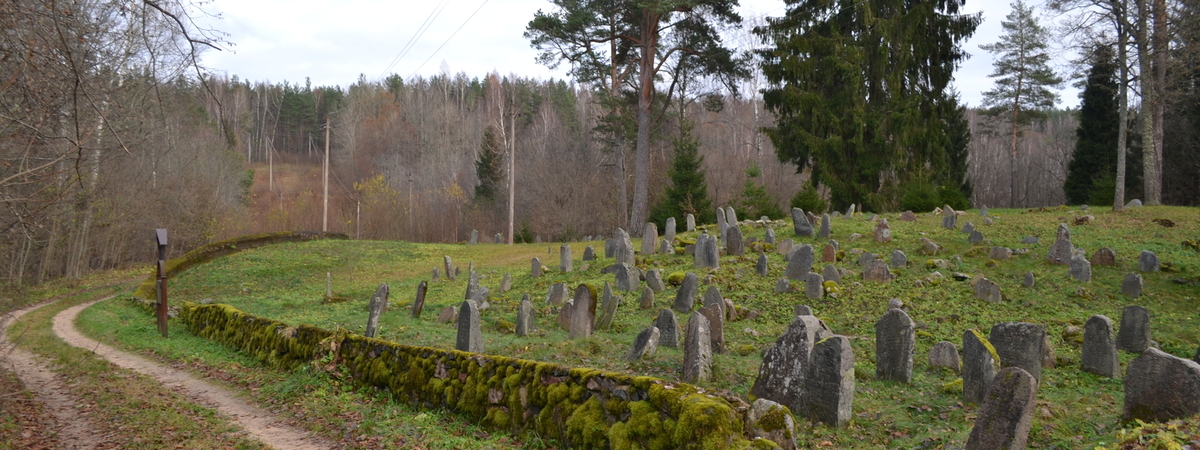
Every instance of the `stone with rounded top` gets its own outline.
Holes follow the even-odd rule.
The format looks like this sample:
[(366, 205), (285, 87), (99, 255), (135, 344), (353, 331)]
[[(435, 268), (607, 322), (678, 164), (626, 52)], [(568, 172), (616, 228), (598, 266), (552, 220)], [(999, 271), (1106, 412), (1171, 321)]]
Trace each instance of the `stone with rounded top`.
[(1022, 449), (1026, 447), (1036, 405), (1037, 380), (1033, 375), (1018, 367), (1008, 367), (997, 373), (988, 390), (966, 444), (966, 450), (999, 450)]
[(913, 353), (915, 348), (915, 324), (906, 312), (900, 309), (889, 309), (876, 324), (876, 377), (881, 380), (907, 383), (911, 382), (912, 376)]

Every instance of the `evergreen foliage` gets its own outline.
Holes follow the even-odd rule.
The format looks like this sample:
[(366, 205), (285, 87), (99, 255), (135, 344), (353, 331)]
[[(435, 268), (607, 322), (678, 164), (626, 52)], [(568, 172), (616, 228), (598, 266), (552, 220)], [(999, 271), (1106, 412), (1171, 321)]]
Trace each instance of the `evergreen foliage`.
[(503, 178), (503, 144), (499, 142), (495, 128), (490, 125), (485, 129), (480, 151), (476, 163), (476, 168), (479, 184), (475, 188), (474, 199), (477, 203), (486, 204), (493, 203), (497, 194), (501, 191)]
[(824, 212), (828, 209), (828, 203), (820, 194), (810, 180), (804, 187), (793, 196), (790, 202), (790, 207), (795, 208), (799, 208), (806, 212), (810, 212), (814, 214), (820, 214)]
[[(1098, 205), (1111, 204), (1115, 185), (1115, 174), (1117, 158), (1117, 142), (1119, 125), (1116, 72), (1117, 68), (1113, 49), (1107, 45), (1098, 45), (1089, 53), (1090, 66), (1084, 89), (1080, 95), (1081, 99), (1079, 126), (1076, 132), (1077, 139), (1064, 183), (1064, 191), (1069, 204), (1089, 203)], [(1108, 195), (1094, 198), (1100, 188), (1109, 191)], [(1090, 203), (1105, 198), (1109, 201), (1102, 203)]]
[(1049, 88), (1057, 86), (1063, 82), (1048, 65), (1050, 57), (1048, 50), (1049, 32), (1037, 22), (1034, 9), (1018, 0), (1011, 5), (1013, 10), (1002, 23), (1004, 33), (999, 42), (979, 46), (983, 49), (999, 56), (994, 63), (994, 72), (989, 76), (996, 79), (994, 88), (983, 93), (983, 104), (991, 115), (1003, 116), (1019, 127), (1047, 117), (1047, 111), (1053, 108), (1059, 96)]
[(958, 203), (945, 202), (956, 208), (965, 209), (969, 207), (970, 199), (973, 192), (973, 187), (969, 179), (967, 162), (972, 136), (969, 123), (966, 117), (966, 107), (959, 104), (958, 94), (954, 93), (947, 98), (943, 127), (948, 140), (946, 148), (947, 166), (940, 183), (940, 190), (945, 192), (942, 196), (958, 201)]
[(761, 174), (761, 170), (757, 164), (752, 164), (746, 171), (747, 178), (741, 195), (739, 209), (743, 212), (745, 219), (755, 219), (765, 216), (773, 220), (784, 218), (784, 213), (773, 196), (767, 191), (765, 187), (757, 183), (757, 179)]
[(691, 133), (691, 125), (685, 125), (681, 128), (680, 136), (673, 140), (673, 159), (670, 171), (671, 185), (667, 188), (664, 198), (651, 210), (650, 221), (657, 223), (660, 229), (665, 229), (666, 218), (675, 217), (677, 221), (682, 221), (686, 214), (693, 214), (697, 223), (712, 223), (716, 220), (711, 201), (708, 195), (702, 156), (698, 153), (699, 141)]

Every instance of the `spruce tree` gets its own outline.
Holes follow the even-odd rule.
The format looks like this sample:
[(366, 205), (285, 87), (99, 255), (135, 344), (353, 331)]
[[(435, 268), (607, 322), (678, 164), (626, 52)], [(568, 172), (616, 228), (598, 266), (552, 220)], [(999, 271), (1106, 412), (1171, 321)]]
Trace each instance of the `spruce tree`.
[(474, 200), (481, 204), (489, 204), (494, 202), (496, 194), (500, 191), (503, 178), (503, 171), (501, 165), (503, 161), (503, 150), (494, 127), (488, 126), (485, 130), (476, 165), (477, 176), (480, 184), (475, 187)]
[(1075, 204), (1091, 202), (1089, 198), (1097, 188), (1114, 186), (1117, 155), (1117, 137), (1119, 124), (1116, 73), (1117, 67), (1111, 45), (1097, 45), (1088, 56), (1091, 64), (1084, 89), (1080, 95), (1082, 99), (1078, 127), (1076, 131), (1077, 138), (1064, 185), (1064, 190), (1068, 203)]
[(671, 184), (666, 190), (664, 198), (652, 209), (650, 219), (664, 229), (667, 218), (675, 217), (677, 221), (682, 221), (686, 214), (694, 214), (697, 223), (711, 223), (716, 220), (711, 201), (708, 196), (702, 157), (698, 153), (699, 141), (691, 133), (691, 125), (686, 125), (681, 128), (680, 136), (673, 140), (673, 157), (672, 166), (669, 173)]
[(767, 191), (765, 187), (757, 183), (757, 179), (761, 174), (761, 170), (756, 163), (746, 169), (747, 177), (740, 201), (740, 209), (745, 218), (754, 219), (765, 216), (773, 220), (784, 218), (784, 214), (775, 198)]
[(958, 104), (958, 94), (951, 94), (944, 105), (945, 110), (943, 126), (947, 139), (946, 150), (947, 166), (943, 176), (940, 180), (939, 194), (942, 204), (949, 204), (953, 207), (965, 209), (969, 207), (973, 188), (967, 173), (968, 167), (967, 162), (972, 136), (969, 123), (966, 117), (966, 107)]

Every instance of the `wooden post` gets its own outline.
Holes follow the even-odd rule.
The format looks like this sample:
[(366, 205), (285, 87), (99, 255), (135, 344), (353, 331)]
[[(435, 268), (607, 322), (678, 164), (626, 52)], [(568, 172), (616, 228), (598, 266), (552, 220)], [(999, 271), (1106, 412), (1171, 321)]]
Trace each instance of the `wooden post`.
[(167, 229), (156, 229), (157, 257), (156, 302), (156, 311), (157, 325), (160, 332), (164, 338), (168, 337), (168, 315), (166, 263)]
[(323, 169), (323, 186), (324, 192), (323, 197), (323, 221), (322, 232), (328, 232), (328, 186), (329, 158), (329, 133), (330, 121), (328, 115), (325, 126), (325, 147)]

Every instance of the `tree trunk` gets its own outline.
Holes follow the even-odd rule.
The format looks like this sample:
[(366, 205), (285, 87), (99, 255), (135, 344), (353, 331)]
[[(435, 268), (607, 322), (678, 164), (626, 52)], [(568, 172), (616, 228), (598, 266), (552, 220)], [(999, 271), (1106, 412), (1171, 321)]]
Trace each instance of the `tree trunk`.
[(1162, 198), (1162, 186), (1164, 135), (1163, 127), (1166, 92), (1166, 72), (1168, 48), (1168, 36), (1167, 6), (1165, 0), (1154, 0), (1153, 16), (1154, 22), (1152, 42), (1153, 58), (1152, 72), (1154, 92), (1151, 101), (1154, 150), (1153, 155), (1155, 180), (1154, 200), (1153, 204), (1161, 204)]
[[(1128, 87), (1129, 83), (1128, 56), (1128, 27), (1124, 26), (1125, 20), (1118, 17), (1118, 53), (1120, 76), (1118, 107), (1119, 122), (1117, 149), (1117, 163), (1113, 211), (1123, 211), (1125, 194), (1127, 138), (1128, 134)], [(1120, 11), (1124, 14), (1124, 5), (1120, 5)]]
[(634, 190), (629, 234), (639, 237), (648, 214), (648, 196), (650, 155), (651, 109), (654, 92), (655, 59), (657, 48), (657, 30), (659, 15), (646, 11), (643, 15), (643, 22), (641, 28), (642, 45), (639, 66), (639, 84), (637, 118), (638, 125), (636, 146)]
[(1151, 62), (1149, 24), (1148, 18), (1149, 12), (1148, 0), (1137, 0), (1139, 20), (1137, 39), (1139, 54), (1139, 76), (1142, 94), (1141, 111), (1143, 170), (1143, 180), (1144, 186), (1143, 201), (1144, 205), (1155, 205), (1160, 204), (1161, 181), (1158, 169), (1159, 165), (1158, 160), (1159, 153), (1155, 145), (1153, 110), (1154, 99), (1156, 90)]

